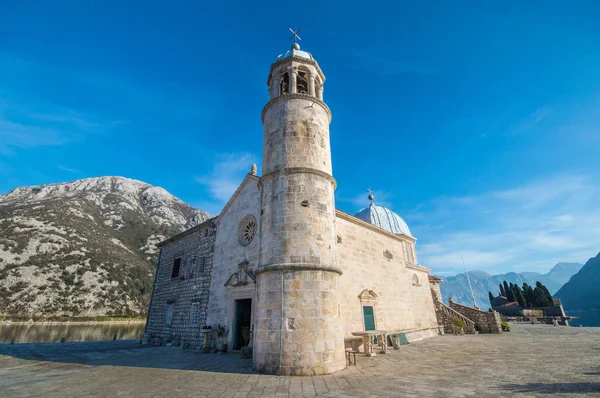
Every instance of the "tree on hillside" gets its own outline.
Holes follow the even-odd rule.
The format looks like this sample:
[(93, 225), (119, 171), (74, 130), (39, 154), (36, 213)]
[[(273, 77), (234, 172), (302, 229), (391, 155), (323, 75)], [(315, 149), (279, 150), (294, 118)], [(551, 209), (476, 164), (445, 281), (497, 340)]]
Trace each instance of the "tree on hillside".
[(491, 291), (489, 291), (489, 297), (490, 305), (492, 305), (492, 302), (494, 299), (495, 298)]
[(536, 287), (540, 287), (544, 292), (546, 296), (548, 302), (552, 304), (549, 305), (552, 306), (553, 300), (552, 296), (546, 286), (539, 282), (540, 281), (536, 282)]
[(541, 287), (537, 286), (534, 289), (535, 307), (547, 307), (552, 306), (552, 301), (549, 301), (547, 296), (543, 289)]
[(523, 283), (523, 290), (526, 303), (526, 307), (535, 307), (535, 299), (534, 292), (532, 287), (526, 283)]
[[(505, 288), (507, 296), (506, 296), (509, 301), (513, 302), (517, 301), (516, 300), (513, 289), (514, 284), (510, 283), (507, 288), (505, 285)], [(503, 282), (506, 283), (506, 281)]]
[(500, 291), (500, 295), (506, 297), (506, 292), (505, 294), (504, 288), (502, 283), (499, 284)]
[(515, 296), (516, 300), (519, 304), (521, 307), (525, 308), (526, 306), (526, 300), (525, 300), (523, 292), (519, 286), (515, 284), (514, 286), (513, 284), (513, 293)]
[(503, 280), (503, 285), (505, 294), (504, 296), (508, 299), (510, 300), (508, 301), (514, 301), (509, 298), (510, 293), (509, 290), (509, 286), (506, 280), (504, 282)]

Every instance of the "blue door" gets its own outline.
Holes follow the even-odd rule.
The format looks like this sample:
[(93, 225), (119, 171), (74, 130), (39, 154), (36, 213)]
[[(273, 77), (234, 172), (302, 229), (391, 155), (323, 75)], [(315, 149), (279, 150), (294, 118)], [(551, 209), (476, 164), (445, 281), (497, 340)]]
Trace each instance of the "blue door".
[[(363, 306), (364, 321), (365, 325), (365, 330), (369, 331), (370, 330), (376, 330), (375, 328), (374, 315), (373, 307), (371, 306)], [(374, 343), (377, 344), (377, 340), (376, 337)]]

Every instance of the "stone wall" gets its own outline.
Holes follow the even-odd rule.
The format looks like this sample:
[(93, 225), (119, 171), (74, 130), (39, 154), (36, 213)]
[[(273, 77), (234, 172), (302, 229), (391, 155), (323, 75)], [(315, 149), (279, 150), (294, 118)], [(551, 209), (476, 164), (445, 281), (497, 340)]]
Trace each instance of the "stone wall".
[(340, 308), (344, 337), (352, 337), (351, 332), (365, 330), (363, 306), (374, 306), (375, 327), (382, 330), (395, 331), (422, 330), (411, 334), (416, 339), (437, 335), (437, 321), (428, 276), (428, 269), (417, 265), (414, 250), (414, 239), (408, 237), (396, 236), (344, 213), (338, 211), (336, 220), (338, 263), (343, 272), (340, 278)]
[[(245, 246), (239, 243), (238, 234), (241, 221), (248, 215), (253, 216), (257, 223), (257, 228), (260, 229), (260, 193), (257, 187), (258, 177), (248, 174), (218, 217), (218, 225), (215, 243), (214, 265), (212, 271), (212, 276), (208, 309), (207, 323), (214, 327), (219, 323), (232, 330), (235, 299), (252, 299), (251, 312), (251, 317), (254, 321), (255, 301), (255, 289), (252, 283), (229, 288), (225, 286), (226, 282), (236, 273), (240, 271), (240, 264), (246, 267), (247, 271), (251, 274), (255, 271), (258, 261), (259, 238), (258, 233), (250, 243)], [(232, 348), (233, 331), (228, 334), (229, 347)]]
[(473, 308), (455, 303), (450, 298), (449, 302), (450, 308), (451, 308), (466, 317), (475, 322), (477, 330), (482, 333), (502, 333), (501, 321), (502, 323), (501, 315), (495, 311), (491, 312), (483, 311)]
[[(216, 231), (215, 224), (210, 220), (180, 235), (173, 238), (162, 246), (157, 268), (151, 303), (149, 310), (145, 332), (153, 337), (159, 337), (165, 340), (175, 338), (181, 339), (194, 347), (199, 347), (202, 343), (202, 335), (198, 330), (206, 321), (214, 247)], [(173, 261), (181, 256), (180, 277), (172, 278)], [(171, 324), (167, 324), (167, 307), (172, 304), (173, 312)], [(197, 318), (197, 322), (192, 323), (192, 317)], [(198, 311), (197, 315), (191, 311)]]
[(256, 332), (254, 344), (255, 365), (257, 370), (266, 373), (284, 375), (315, 375), (335, 372), (345, 368), (344, 343), (339, 326), (339, 319), (337, 307), (339, 301), (338, 292), (339, 275), (333, 272), (314, 270), (281, 270), (261, 273), (258, 277), (257, 293), (259, 305), (256, 312)]
[(442, 330), (446, 333), (450, 334), (455, 332), (455, 322), (457, 319), (464, 321), (464, 332), (468, 334), (476, 334), (475, 322), (468, 318), (462, 314), (447, 306), (441, 301), (437, 300), (436, 303), (436, 312), (438, 323), (438, 328), (441, 329), (440, 332), (443, 335)]

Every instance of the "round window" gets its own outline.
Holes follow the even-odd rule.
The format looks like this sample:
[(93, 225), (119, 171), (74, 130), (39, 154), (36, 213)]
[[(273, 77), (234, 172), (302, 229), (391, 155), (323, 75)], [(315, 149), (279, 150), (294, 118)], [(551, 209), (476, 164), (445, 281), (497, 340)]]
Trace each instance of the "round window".
[(250, 244), (254, 238), (256, 234), (257, 230), (257, 226), (256, 219), (252, 215), (248, 215), (242, 219), (239, 226), (238, 235), (238, 241), (242, 246), (246, 246)]

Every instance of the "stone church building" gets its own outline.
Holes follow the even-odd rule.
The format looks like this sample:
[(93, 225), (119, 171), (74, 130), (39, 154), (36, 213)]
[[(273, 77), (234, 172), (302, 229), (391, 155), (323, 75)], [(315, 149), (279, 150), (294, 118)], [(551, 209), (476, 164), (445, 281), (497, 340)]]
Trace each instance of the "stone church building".
[(237, 350), (244, 345), (242, 327), (252, 329), (253, 365), (256, 370), (266, 373), (284, 375), (309, 375), (335, 372), (345, 367), (345, 340), (352, 336), (352, 332), (377, 329), (405, 333), (409, 341), (437, 335), (438, 326), (428, 269), (418, 264), (414, 238), (402, 218), (388, 209), (375, 204), (371, 195), (371, 204), (353, 215), (335, 209), (334, 192), (337, 184), (332, 174), (329, 126), (332, 114), (324, 101), (325, 76), (313, 56), (295, 44), (271, 65), (267, 80), (269, 99), (262, 111), (264, 130), (262, 176), (258, 176), (254, 165), (218, 216), (159, 243), (160, 255), (145, 333), (155, 337), (169, 338), (175, 336), (197, 348), (202, 345), (201, 326), (224, 324), (230, 331), (227, 336), (228, 350)]

